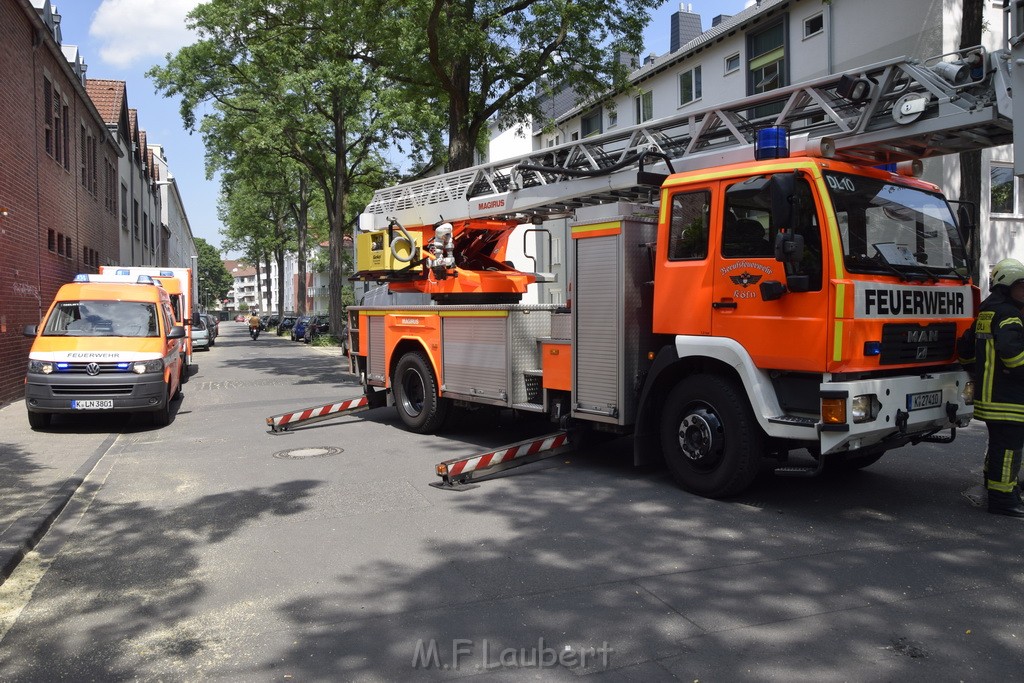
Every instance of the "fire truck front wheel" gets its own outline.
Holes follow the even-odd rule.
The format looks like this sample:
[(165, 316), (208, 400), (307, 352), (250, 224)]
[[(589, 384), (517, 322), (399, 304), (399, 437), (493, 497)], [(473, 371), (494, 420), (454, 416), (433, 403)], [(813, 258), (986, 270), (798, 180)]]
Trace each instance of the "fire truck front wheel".
[(440, 428), (446, 418), (449, 407), (449, 400), (439, 397), (437, 381), (426, 358), (419, 352), (409, 352), (402, 356), (395, 367), (395, 372), (392, 378), (392, 387), (399, 416), (408, 429), (417, 433), (431, 433)]
[(763, 438), (743, 393), (735, 383), (719, 376), (697, 375), (683, 379), (670, 393), (662, 414), (661, 439), (666, 462), (675, 480), (683, 489), (702, 496), (714, 498), (734, 495), (749, 486), (758, 472), (763, 445)]

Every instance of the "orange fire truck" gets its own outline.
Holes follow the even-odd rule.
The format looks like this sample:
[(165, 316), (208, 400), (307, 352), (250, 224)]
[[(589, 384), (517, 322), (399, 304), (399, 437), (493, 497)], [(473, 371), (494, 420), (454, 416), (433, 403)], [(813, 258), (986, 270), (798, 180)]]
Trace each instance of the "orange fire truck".
[[(655, 121), (527, 155), (379, 190), (361, 218), (355, 279), (386, 283), (391, 292), (424, 294), (424, 305), (349, 306), (350, 362), (366, 388), (362, 399), (267, 419), (274, 432), (306, 419), (393, 403), (407, 428), (421, 433), (438, 430), (455, 408), (490, 406), (547, 416), (561, 428), (551, 438), (437, 465), (444, 485), (456, 485), (552, 447), (558, 449), (589, 431), (632, 436), (637, 463), (663, 458), (682, 489), (710, 497), (733, 495), (747, 486), (766, 461), (785, 474), (814, 474), (827, 467), (861, 469), (904, 444), (951, 441), (973, 415), (972, 383), (955, 361), (955, 340), (972, 322), (980, 293), (971, 284), (962, 223), (936, 186), (917, 179), (922, 159), (961, 150), (1001, 145), (1013, 140), (1008, 94), (1011, 76), (1006, 55), (977, 48), (927, 61), (898, 59), (764, 94), (706, 111)], [(571, 298), (564, 306), (519, 302), (529, 285), (546, 277), (514, 268), (505, 258), (510, 232), (526, 222), (545, 230), (561, 218), (569, 222), (568, 266)], [(805, 448), (816, 461), (814, 467), (787, 467), (788, 454)]]

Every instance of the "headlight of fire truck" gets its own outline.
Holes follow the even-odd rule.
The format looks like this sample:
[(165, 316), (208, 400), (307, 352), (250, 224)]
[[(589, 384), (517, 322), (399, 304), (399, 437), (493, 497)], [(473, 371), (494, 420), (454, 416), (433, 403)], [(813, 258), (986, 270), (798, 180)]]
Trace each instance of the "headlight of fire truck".
[(974, 395), (975, 387), (974, 382), (969, 380), (965, 384), (961, 393), (961, 397), (965, 405), (974, 405)]
[(132, 371), (137, 374), (162, 372), (164, 368), (164, 363), (162, 359), (156, 359), (152, 360), (135, 362), (132, 367)]
[(38, 374), (51, 374), (54, 370), (54, 365), (52, 362), (35, 360), (30, 360), (28, 364), (28, 372)]
[[(856, 396), (849, 400), (849, 416), (854, 423), (862, 423), (871, 421), (877, 418), (881, 405), (876, 395), (872, 394)], [(835, 425), (846, 424), (848, 419), (847, 412), (847, 399), (843, 397), (829, 397), (821, 399), (821, 415), (823, 424)]]

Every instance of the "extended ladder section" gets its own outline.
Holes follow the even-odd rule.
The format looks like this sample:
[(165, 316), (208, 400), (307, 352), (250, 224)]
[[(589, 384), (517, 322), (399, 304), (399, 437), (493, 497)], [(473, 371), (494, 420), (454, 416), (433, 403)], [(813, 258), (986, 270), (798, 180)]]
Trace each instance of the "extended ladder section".
[(653, 121), (517, 157), (378, 190), (365, 211), (372, 216), (373, 229), (382, 229), (392, 217), (405, 225), (424, 225), (482, 217), (530, 219), (564, 216), (578, 207), (624, 200), (639, 201), (652, 198), (654, 175), (638, 179), (637, 166), (653, 174), (683, 171), (754, 159), (753, 144), (760, 129), (783, 126), (788, 132), (790, 152), (869, 164), (900, 162), (1001, 145), (1013, 141), (1009, 53), (974, 48), (923, 61), (899, 58), (868, 66), (851, 73), (835, 75), (749, 97), (717, 107)]

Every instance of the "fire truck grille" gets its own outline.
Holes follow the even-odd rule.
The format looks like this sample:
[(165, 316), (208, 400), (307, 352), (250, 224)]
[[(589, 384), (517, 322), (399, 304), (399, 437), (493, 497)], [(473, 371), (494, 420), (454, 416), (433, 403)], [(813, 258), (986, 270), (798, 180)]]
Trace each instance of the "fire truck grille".
[(945, 362), (953, 357), (956, 340), (956, 323), (935, 323), (930, 325), (904, 324), (887, 324), (883, 326), (880, 365)]

